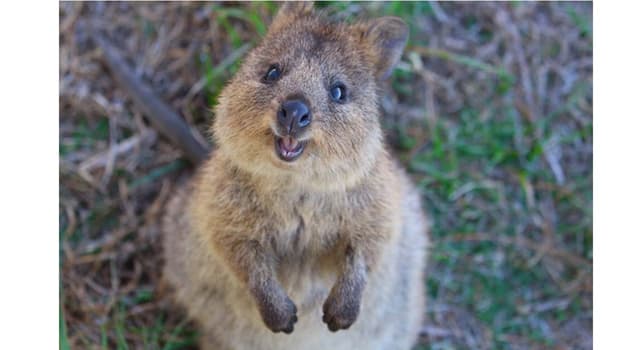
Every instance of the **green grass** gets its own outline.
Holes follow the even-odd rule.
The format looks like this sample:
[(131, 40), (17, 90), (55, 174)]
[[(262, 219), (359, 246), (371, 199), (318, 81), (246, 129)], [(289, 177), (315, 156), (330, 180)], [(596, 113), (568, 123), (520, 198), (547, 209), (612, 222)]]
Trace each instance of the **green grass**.
[(567, 7), (567, 12), (570, 17), (575, 24), (580, 30), (582, 36), (585, 36), (591, 39), (592, 37), (592, 18), (590, 17), (582, 16), (576, 12), (576, 10), (572, 7)]
[(105, 142), (108, 140), (109, 132), (109, 118), (103, 117), (91, 125), (86, 119), (81, 119), (78, 123), (76, 129), (72, 132), (71, 137), (67, 139), (67, 142), (61, 142), (59, 145), (59, 155), (63, 157), (68, 154), (83, 147), (92, 146), (97, 142)]
[[(567, 111), (584, 101), (591, 84), (579, 82), (565, 102), (534, 122), (522, 117), (513, 103), (494, 104), (494, 100), (488, 101), (483, 110), (469, 106), (452, 115), (442, 115), (434, 125), (424, 122), (407, 126), (387, 125), (390, 133), (397, 136), (396, 146), (423, 193), (424, 203), (433, 221), (430, 275), (426, 282), (428, 296), (432, 302), (442, 302), (461, 307), (480, 322), (482, 328), (489, 332), (494, 349), (510, 349), (513, 336), (540, 347), (554, 347), (556, 341), (548, 336), (548, 327), (589, 311), (591, 306), (580, 298), (562, 291), (564, 281), (572, 281), (582, 272), (591, 273), (591, 265), (564, 266), (557, 277), (549, 273), (548, 261), (532, 260), (538, 251), (513, 244), (500, 244), (500, 237), (513, 240), (522, 236), (541, 241), (543, 235), (540, 220), (545, 221), (557, 242), (568, 247), (570, 253), (589, 261), (592, 257), (592, 178), (589, 167), (568, 171), (566, 184), (559, 186), (545, 186), (555, 182), (554, 175), (545, 161), (543, 150), (552, 138)], [(511, 91), (518, 82), (514, 74), (505, 68), (483, 62), (472, 57), (443, 50), (424, 47), (411, 36), (408, 51), (425, 57), (445, 61), (471, 71), (483, 71), (496, 77), (492, 99), (499, 100)], [(574, 141), (591, 142), (593, 126), (590, 119), (586, 124), (573, 128), (558, 138), (560, 147), (570, 151)], [(414, 72), (396, 69), (392, 78), (392, 84), (396, 92), (410, 100), (415, 92), (407, 85)], [(571, 300), (566, 308), (527, 312), (526, 305), (565, 297)], [(568, 12), (584, 35), (590, 35), (590, 21), (579, 17), (570, 7)], [(415, 349), (453, 349), (459, 347), (446, 340), (420, 345)], [(411, 6), (400, 8), (394, 4), (384, 7), (389, 14), (405, 17), (412, 14)], [(451, 241), (452, 236), (473, 236), (482, 233), (493, 239), (481, 241)], [(544, 213), (551, 211), (556, 220)]]
[(70, 346), (69, 344), (66, 326), (66, 324), (62, 310), (60, 306), (59, 317), (59, 349), (64, 350), (70, 350)]
[[(501, 236), (512, 237), (523, 235), (539, 238), (540, 230), (533, 221), (543, 209), (540, 203), (530, 204), (527, 198), (527, 186), (553, 181), (553, 177), (541, 154), (541, 140), (536, 139), (535, 130), (537, 126), (524, 122), (519, 132), (512, 107), (493, 111), (486, 120), (480, 120), (478, 111), (464, 110), (459, 115), (445, 118), (456, 122), (438, 122), (432, 129), (425, 125), (430, 136), (422, 151), (409, 160), (409, 167), (423, 192), (425, 206), (430, 211), (433, 222), (432, 236), (435, 242), (432, 251), (434, 276), (429, 277), (427, 284), (430, 297), (448, 300), (470, 311), (491, 331), (496, 349), (509, 349), (509, 343), (503, 335), (515, 335), (529, 339), (532, 343), (553, 346), (553, 341), (545, 338), (539, 322), (530, 322), (520, 309), (523, 304), (556, 298), (563, 294), (556, 282), (546, 271), (542, 263), (530, 265), (529, 261), (536, 252), (514, 246), (501, 246), (491, 241), (479, 242), (450, 242), (445, 239), (455, 234), (470, 235), (481, 232), (496, 238)], [(551, 228), (558, 239), (571, 241), (577, 234), (588, 238), (577, 246), (575, 253), (587, 259), (591, 259), (591, 179), (587, 178), (577, 178), (568, 189), (571, 193), (567, 194), (557, 190), (537, 190), (534, 200), (551, 199), (560, 221)], [(562, 322), (570, 311), (559, 314), (544, 312), (537, 316), (548, 322)], [(566, 268), (562, 277), (568, 280), (576, 277), (580, 269), (590, 269), (590, 265)], [(568, 136), (568, 140), (588, 136), (592, 128), (590, 124)], [(526, 140), (518, 145), (518, 137)], [(443, 283), (442, 278), (451, 276)], [(576, 305), (578, 312), (583, 307)]]
[[(141, 339), (141, 344), (144, 349), (151, 349), (174, 350), (187, 348), (191, 348), (197, 344), (197, 335), (187, 323), (186, 319), (180, 323), (172, 325), (167, 323), (167, 316), (164, 311), (157, 313), (153, 323), (149, 325), (139, 326), (128, 321), (126, 313), (135, 305), (143, 300), (128, 300), (125, 298), (119, 302), (108, 322), (104, 323), (101, 330), (102, 334), (100, 344), (100, 349), (113, 349), (124, 350), (131, 349), (131, 342), (126, 337), (131, 336)], [(144, 302), (151, 301), (152, 296), (144, 296)]]
[(428, 36), (423, 35), (420, 30), (416, 25), (418, 18), (430, 18), (433, 14), (433, 10), (431, 4), (426, 1), (413, 1), (405, 2), (395, 1), (385, 2), (382, 8), (382, 12), (384, 15), (395, 16), (402, 18), (409, 24), (409, 37), (412, 43), (416, 45), (428, 45)]
[[(266, 13), (273, 15), (277, 9), (272, 2), (258, 2), (249, 4), (243, 7), (228, 7), (217, 4), (212, 5), (212, 9), (216, 15), (216, 24), (228, 34), (232, 50), (222, 61), (215, 65), (213, 63), (210, 55), (204, 55), (200, 57), (201, 69), (206, 79), (207, 100), (211, 106), (216, 105), (218, 96), (224, 85), (236, 72), (246, 52), (256, 44), (267, 33), (267, 23), (261, 14)], [(244, 24), (250, 24), (250, 31), (243, 30)]]

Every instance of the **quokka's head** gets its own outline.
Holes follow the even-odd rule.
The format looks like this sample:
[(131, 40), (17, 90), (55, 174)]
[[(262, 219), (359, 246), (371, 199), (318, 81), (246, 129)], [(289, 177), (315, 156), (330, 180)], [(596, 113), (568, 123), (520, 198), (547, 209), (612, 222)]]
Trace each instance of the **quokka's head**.
[(383, 148), (383, 139), (378, 117), (378, 84), (387, 77), (399, 59), (407, 41), (408, 29), (403, 21), (394, 17), (385, 17), (355, 24), (333, 23), (313, 11), (312, 3), (286, 3), (280, 9), (261, 44), (248, 54), (238, 72), (220, 96), (213, 131), (220, 152), (242, 169), (264, 176), (283, 176), (291, 181), (323, 188), (352, 183), (366, 174)]

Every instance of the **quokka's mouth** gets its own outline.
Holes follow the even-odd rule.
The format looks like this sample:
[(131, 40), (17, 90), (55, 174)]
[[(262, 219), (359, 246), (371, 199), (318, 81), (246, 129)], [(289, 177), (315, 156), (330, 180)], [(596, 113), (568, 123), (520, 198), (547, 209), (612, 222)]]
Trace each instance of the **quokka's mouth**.
[(306, 141), (300, 141), (295, 138), (291, 136), (286, 136), (282, 137), (276, 136), (275, 139), (275, 149), (276, 153), (280, 159), (287, 162), (291, 162), (297, 159), (303, 152), (306, 145)]

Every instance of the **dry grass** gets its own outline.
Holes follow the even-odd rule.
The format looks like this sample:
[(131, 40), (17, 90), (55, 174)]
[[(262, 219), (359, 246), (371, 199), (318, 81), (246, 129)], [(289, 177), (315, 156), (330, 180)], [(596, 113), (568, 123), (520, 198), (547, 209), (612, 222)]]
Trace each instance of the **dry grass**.
[[(591, 4), (587, 3), (409, 3), (325, 3), (337, 17), (399, 15), (411, 24), (411, 41), (382, 104), (388, 139), (423, 191), (425, 205), (434, 220), (433, 244), (427, 284), (430, 298), (420, 348), (441, 349), (582, 349), (591, 348), (592, 296), (592, 65)], [(61, 336), (71, 348), (166, 349), (193, 348), (196, 332), (181, 312), (171, 307), (159, 282), (161, 261), (157, 223), (165, 202), (178, 181), (192, 171), (175, 148), (155, 132), (116, 85), (86, 33), (88, 23), (106, 32), (140, 77), (202, 134), (206, 135), (217, 93), (238, 65), (238, 59), (257, 42), (276, 6), (262, 3), (230, 5), (191, 3), (130, 4), (126, 3), (60, 3), (60, 180)]]

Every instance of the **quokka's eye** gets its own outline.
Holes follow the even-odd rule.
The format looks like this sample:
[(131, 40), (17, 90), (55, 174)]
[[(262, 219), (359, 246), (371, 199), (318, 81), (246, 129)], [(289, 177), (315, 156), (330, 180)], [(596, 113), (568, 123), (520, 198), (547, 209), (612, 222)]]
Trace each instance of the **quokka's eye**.
[(276, 81), (280, 78), (281, 74), (280, 68), (276, 65), (271, 65), (266, 73), (263, 78), (263, 82), (268, 83), (272, 83)]
[(333, 101), (338, 103), (342, 103), (346, 102), (346, 87), (341, 83), (335, 83), (330, 89), (330, 96)]

